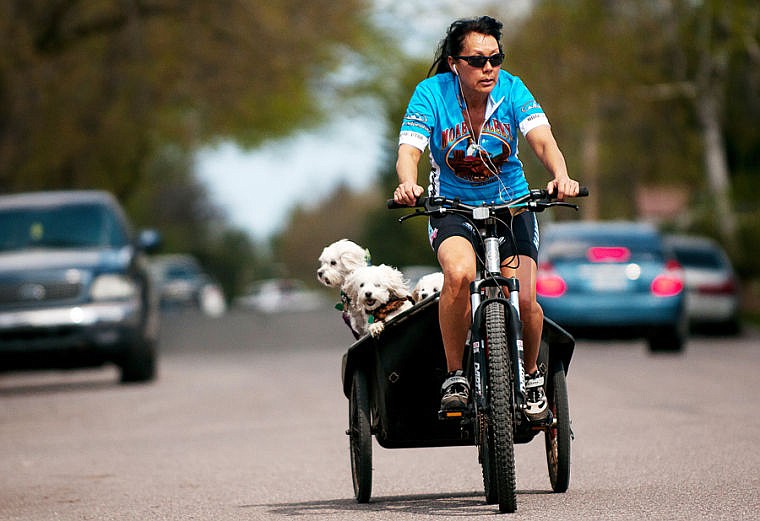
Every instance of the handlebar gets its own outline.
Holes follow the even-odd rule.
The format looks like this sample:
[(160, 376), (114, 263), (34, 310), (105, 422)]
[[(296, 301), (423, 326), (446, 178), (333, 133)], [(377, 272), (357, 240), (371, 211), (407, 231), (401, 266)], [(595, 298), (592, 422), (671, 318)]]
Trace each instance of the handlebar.
[[(555, 206), (569, 207), (578, 210), (577, 205), (558, 200), (545, 189), (532, 189), (526, 195), (511, 201), (499, 204), (486, 204), (478, 206), (470, 205), (462, 202), (458, 199), (453, 199), (439, 196), (427, 197), (423, 196), (418, 199), (414, 206), (400, 205), (392, 199), (387, 200), (386, 205), (388, 209), (406, 209), (417, 208), (416, 212), (404, 216), (400, 220), (415, 216), (428, 215), (442, 215), (450, 211), (456, 213), (466, 214), (477, 220), (482, 220), (508, 211), (514, 214), (524, 211), (542, 212), (547, 208)], [(588, 187), (580, 187), (577, 197), (585, 197), (589, 195)]]

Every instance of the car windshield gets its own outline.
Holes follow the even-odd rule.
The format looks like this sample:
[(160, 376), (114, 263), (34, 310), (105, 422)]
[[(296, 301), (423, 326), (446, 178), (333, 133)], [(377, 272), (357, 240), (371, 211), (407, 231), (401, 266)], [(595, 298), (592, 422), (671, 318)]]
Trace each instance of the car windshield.
[[(591, 235), (564, 234), (560, 237), (547, 237), (546, 243), (541, 245), (541, 252), (544, 257), (552, 261), (613, 262), (636, 262), (663, 261), (663, 254), (661, 246), (657, 238), (649, 235), (642, 235), (609, 234), (599, 233)], [(609, 254), (600, 255), (605, 252)]]
[(680, 264), (686, 267), (690, 267), (708, 269), (719, 269), (723, 267), (723, 261), (720, 254), (716, 251), (711, 249), (680, 247), (674, 247), (674, 253), (676, 258)]
[(191, 280), (197, 278), (200, 274), (198, 270), (188, 265), (171, 265), (166, 268), (165, 277), (168, 280)]
[(85, 203), (49, 207), (0, 209), (0, 251), (23, 250), (33, 248), (89, 248), (120, 247), (127, 244), (127, 238), (117, 219), (109, 209), (101, 204)]

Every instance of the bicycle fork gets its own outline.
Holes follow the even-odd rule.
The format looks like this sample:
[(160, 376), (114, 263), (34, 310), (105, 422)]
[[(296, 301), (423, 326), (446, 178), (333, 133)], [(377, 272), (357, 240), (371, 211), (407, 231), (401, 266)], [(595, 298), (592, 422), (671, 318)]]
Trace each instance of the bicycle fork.
[(514, 397), (515, 408), (521, 411), (526, 407), (525, 392), (524, 350), (519, 308), (519, 280), (514, 277), (502, 277), (500, 268), (501, 262), (499, 251), (499, 240), (488, 236), (485, 240), (485, 272), (490, 275), (472, 283), (470, 288), (471, 296), (472, 327), (471, 336), (477, 406), (482, 409), (486, 406), (485, 387), (488, 381), (486, 345), (480, 334), (480, 323), (482, 319), (480, 313), (484, 293), (487, 300), (502, 300), (499, 292), (507, 290), (510, 310), (505, 305), (505, 325), (510, 339), (509, 346), (511, 351)]

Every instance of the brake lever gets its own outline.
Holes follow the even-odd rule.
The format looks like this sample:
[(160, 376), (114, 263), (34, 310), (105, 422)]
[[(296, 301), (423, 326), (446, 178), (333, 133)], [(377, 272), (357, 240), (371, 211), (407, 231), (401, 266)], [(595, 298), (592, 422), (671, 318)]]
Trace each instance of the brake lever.
[(552, 207), (556, 206), (565, 207), (573, 209), (577, 211), (579, 210), (579, 206), (575, 204), (566, 202), (564, 201), (554, 201), (550, 203), (545, 207)]
[(397, 219), (399, 223), (401, 223), (410, 218), (417, 217), (417, 216), (426, 215), (427, 212), (425, 210), (417, 209), (412, 213), (406, 214)]
[(570, 203), (563, 201), (532, 201), (527, 204), (534, 212), (542, 212), (548, 208), (557, 206), (571, 208), (577, 211), (579, 210), (579, 206), (575, 204)]

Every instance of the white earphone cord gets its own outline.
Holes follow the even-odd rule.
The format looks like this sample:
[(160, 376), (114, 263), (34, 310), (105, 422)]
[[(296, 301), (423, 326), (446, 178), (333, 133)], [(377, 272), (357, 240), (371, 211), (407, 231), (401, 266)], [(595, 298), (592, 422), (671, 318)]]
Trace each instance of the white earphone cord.
[(479, 139), (475, 140), (474, 130), (465, 96), (458, 75), (457, 75), (456, 79), (462, 98), (462, 104), (468, 120), (468, 125), (475, 147), (478, 152), (478, 156), (488, 171), (497, 178), (500, 186), (499, 195), (506, 195), (505, 201), (509, 201), (513, 198), (510, 190), (503, 182), (499, 174), (499, 170), (492, 161), (490, 155), (479, 145)]

